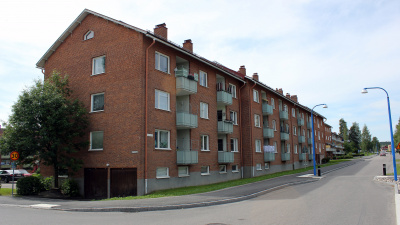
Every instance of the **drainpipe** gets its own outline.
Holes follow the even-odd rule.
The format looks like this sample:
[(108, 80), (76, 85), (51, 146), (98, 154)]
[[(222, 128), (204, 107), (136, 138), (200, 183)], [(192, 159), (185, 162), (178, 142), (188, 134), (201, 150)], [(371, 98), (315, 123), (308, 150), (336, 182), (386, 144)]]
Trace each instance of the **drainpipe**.
[(252, 106), (251, 108), (252, 101), (251, 92), (255, 86), (256, 84), (256, 82), (254, 82), (254, 84), (249, 90), (249, 95), (250, 99), (249, 110), (251, 112), (249, 112), (251, 120), (250, 131), (250, 150), (252, 154), (250, 155), (252, 156), (251, 158), (252, 176), (253, 178), (254, 176), (254, 164), (253, 166), (254, 160), (253, 151), (252, 147), (253, 141), (252, 136), (253, 138), (253, 131), (252, 133), (254, 122), (254, 116), (252, 114)]
[(239, 111), (240, 119), (239, 124), (240, 138), (240, 142), (241, 160), (241, 176), (242, 180), (244, 178), (243, 169), (244, 164), (243, 155), (244, 157), (243, 148), (243, 142), (242, 127), (242, 123), (241, 102), (241, 90), (246, 84), (246, 82), (240, 87), (239, 92)]
[(144, 159), (145, 163), (144, 168), (145, 188), (145, 194), (149, 193), (148, 192), (147, 173), (147, 166), (148, 154), (147, 147), (148, 143), (147, 139), (148, 139), (147, 135), (148, 131), (147, 129), (148, 115), (148, 69), (149, 71), (148, 66), (149, 62), (148, 58), (148, 54), (150, 47), (151, 47), (155, 44), (155, 40), (153, 37), (153, 41), (152, 44), (149, 45), (146, 50), (146, 58), (145, 77), (145, 132), (144, 136), (145, 140), (145, 147), (144, 145), (145, 151)]

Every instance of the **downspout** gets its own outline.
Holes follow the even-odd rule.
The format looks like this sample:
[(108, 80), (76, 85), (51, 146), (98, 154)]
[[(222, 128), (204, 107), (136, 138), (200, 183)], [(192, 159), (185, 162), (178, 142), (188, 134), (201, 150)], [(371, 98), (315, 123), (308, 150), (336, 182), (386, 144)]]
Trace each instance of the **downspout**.
[(148, 54), (150, 47), (151, 47), (155, 44), (155, 40), (153, 37), (153, 41), (152, 44), (147, 47), (146, 52), (146, 58), (145, 77), (145, 132), (144, 136), (145, 140), (145, 156), (144, 154), (145, 162), (144, 168), (145, 188), (145, 196), (148, 192), (147, 173), (148, 172), (147, 169), (148, 153), (147, 148), (148, 143), (147, 138), (148, 138), (147, 135), (148, 129), (147, 131), (148, 113), (148, 63)]
[[(254, 84), (249, 90), (250, 103), (249, 106), (250, 106), (249, 109), (250, 112), (249, 112), (251, 120), (250, 131), (250, 150), (252, 154), (251, 155), (251, 163), (252, 173), (252, 177), (254, 177), (254, 159), (252, 146), (253, 142), (252, 136), (253, 138), (253, 131), (252, 133), (254, 122), (254, 116), (252, 114), (252, 106), (251, 108), (252, 101), (251, 92), (255, 86), (256, 84), (256, 82), (254, 82)], [(253, 97), (254, 99), (254, 96)]]
[(243, 149), (243, 140), (242, 127), (242, 123), (241, 102), (242, 102), (241, 97), (241, 90), (246, 84), (246, 82), (244, 82), (244, 84), (240, 87), (239, 92), (239, 111), (240, 119), (239, 124), (240, 124), (239, 128), (240, 132), (240, 142), (241, 160), (241, 176), (242, 180), (244, 178), (243, 169), (244, 165), (244, 161), (243, 156), (244, 156)]

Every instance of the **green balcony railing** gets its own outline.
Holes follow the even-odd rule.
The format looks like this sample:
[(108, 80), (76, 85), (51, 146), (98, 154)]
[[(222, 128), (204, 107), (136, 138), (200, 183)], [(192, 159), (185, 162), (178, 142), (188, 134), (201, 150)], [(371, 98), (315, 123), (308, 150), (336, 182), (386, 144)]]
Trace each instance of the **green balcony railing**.
[(263, 137), (266, 138), (274, 138), (274, 130), (270, 128), (263, 128)]
[(197, 164), (198, 162), (198, 152), (196, 151), (177, 151), (177, 165), (182, 165)]
[(264, 100), (262, 104), (262, 109), (263, 115), (272, 115), (273, 113), (273, 107), (266, 102)]
[(231, 105), (232, 103), (232, 94), (226, 91), (217, 91), (217, 104), (222, 105)]
[(273, 152), (265, 152), (264, 155), (264, 161), (266, 162), (270, 162), (275, 160), (275, 153)]
[(219, 151), (218, 154), (218, 163), (222, 164), (233, 163), (234, 161), (234, 152), (225, 152)]
[(194, 80), (187, 78), (189, 77), (179, 76), (181, 77), (176, 77), (176, 96), (188, 95), (197, 93), (197, 82)]
[(233, 133), (233, 123), (230, 121), (218, 121), (218, 133), (221, 134), (229, 134)]
[(308, 158), (309, 160), (313, 160), (313, 154), (311, 152), (309, 155), (308, 153)]
[(281, 160), (284, 161), (289, 161), (290, 159), (290, 153), (282, 153), (281, 156)]
[(304, 126), (304, 119), (302, 118), (298, 118), (298, 122), (297, 120), (298, 124), (298, 126)]
[(288, 141), (289, 139), (289, 133), (287, 133), (281, 132), (280, 135), (281, 133), (280, 137), (281, 135), (281, 140), (284, 141)]
[(281, 120), (288, 120), (288, 112), (284, 111), (280, 111), (279, 114)]
[(299, 160), (302, 161), (306, 161), (306, 155), (308, 154), (304, 153), (300, 153), (299, 156)]
[(312, 125), (311, 122), (307, 122), (307, 129), (312, 129)]
[(305, 143), (305, 136), (298, 136), (298, 143)]
[(185, 112), (177, 112), (176, 115), (176, 123), (177, 129), (188, 129), (197, 128), (198, 126), (198, 120), (197, 115), (192, 114)]

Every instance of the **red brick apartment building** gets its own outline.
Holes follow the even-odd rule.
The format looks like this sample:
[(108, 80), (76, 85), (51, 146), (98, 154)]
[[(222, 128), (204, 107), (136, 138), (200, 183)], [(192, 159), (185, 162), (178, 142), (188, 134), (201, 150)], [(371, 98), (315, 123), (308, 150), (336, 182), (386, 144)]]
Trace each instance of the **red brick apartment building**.
[[(37, 67), (43, 69), (46, 78), (55, 70), (69, 75), (71, 88), (74, 96), (84, 102), (89, 112), (90, 126), (86, 135), (90, 143), (90, 148), (77, 154), (84, 162), (83, 169), (73, 177), (80, 183), (82, 194), (89, 198), (148, 194), (156, 190), (213, 183), (304, 167), (311, 164), (311, 144), (310, 109), (298, 103), (297, 96), (284, 95), (281, 89), (275, 90), (258, 81), (258, 74), (248, 77), (244, 65), (237, 72), (194, 54), (191, 40), (185, 40), (182, 47), (168, 40), (166, 24), (156, 25), (154, 32), (146, 31), (89, 10), (84, 10), (37, 63)], [(315, 113), (317, 157), (322, 159), (325, 154), (323, 135), (325, 134), (323, 116)], [(41, 169), (45, 174), (51, 172)]]

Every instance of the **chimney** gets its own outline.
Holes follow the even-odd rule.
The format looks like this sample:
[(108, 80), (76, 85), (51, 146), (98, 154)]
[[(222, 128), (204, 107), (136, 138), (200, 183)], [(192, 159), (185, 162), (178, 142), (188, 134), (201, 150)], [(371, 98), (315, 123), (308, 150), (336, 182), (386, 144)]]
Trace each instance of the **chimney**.
[(286, 97), (290, 99), (290, 93), (286, 93)]
[(188, 39), (186, 40), (185, 40), (183, 44), (183, 48), (191, 52), (193, 52), (193, 44), (191, 40), (192, 39)]
[(297, 103), (298, 103), (298, 100), (297, 95), (293, 95), (292, 94), (291, 99)]
[(254, 73), (252, 77), (253, 77), (254, 80), (258, 81), (259, 79), (258, 73)]
[(168, 39), (167, 36), (167, 32), (168, 28), (167, 28), (165, 23), (161, 23), (163, 24), (156, 25), (156, 27), (154, 29), (154, 34), (155, 34), (166, 39)]
[(245, 76), (246, 76), (246, 69), (244, 65), (240, 66), (240, 67), (238, 72)]
[(283, 91), (282, 88), (277, 89), (278, 92), (283, 95)]

